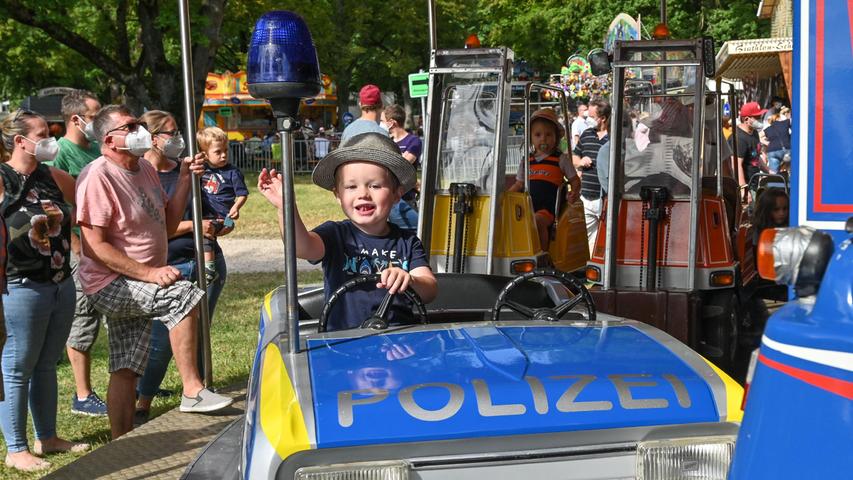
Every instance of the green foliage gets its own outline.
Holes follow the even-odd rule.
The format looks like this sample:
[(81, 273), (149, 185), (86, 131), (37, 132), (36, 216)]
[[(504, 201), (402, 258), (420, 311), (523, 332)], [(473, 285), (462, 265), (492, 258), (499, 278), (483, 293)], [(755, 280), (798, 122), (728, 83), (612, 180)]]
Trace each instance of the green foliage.
[[(644, 36), (648, 36), (660, 19), (659, 0), (623, 0), (607, 2), (596, 2), (585, 0), (478, 0), (484, 20), (481, 38), (485, 45), (508, 45), (516, 52), (516, 59), (525, 59), (533, 66), (545, 72), (558, 72), (561, 64), (569, 56), (575, 53), (586, 54), (590, 49), (603, 46), (603, 41), (610, 23), (618, 13), (623, 12), (642, 20)], [(703, 35), (711, 35), (719, 45), (730, 39), (758, 38), (769, 35), (769, 22), (757, 19), (756, 14), (759, 2), (755, 0), (730, 0), (723, 4), (717, 1), (671, 0), (667, 6), (668, 25), (673, 38), (696, 38)]]

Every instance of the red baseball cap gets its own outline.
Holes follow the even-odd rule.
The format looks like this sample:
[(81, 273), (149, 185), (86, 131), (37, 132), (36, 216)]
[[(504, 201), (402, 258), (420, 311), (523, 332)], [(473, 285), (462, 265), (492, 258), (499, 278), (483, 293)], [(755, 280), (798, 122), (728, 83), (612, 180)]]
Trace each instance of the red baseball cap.
[(760, 116), (767, 112), (767, 109), (761, 109), (759, 104), (756, 102), (749, 102), (740, 107), (740, 117), (755, 117)]
[(359, 95), (359, 104), (362, 106), (373, 106), (382, 105), (381, 92), (378, 86), (371, 84), (367, 84), (361, 88)]

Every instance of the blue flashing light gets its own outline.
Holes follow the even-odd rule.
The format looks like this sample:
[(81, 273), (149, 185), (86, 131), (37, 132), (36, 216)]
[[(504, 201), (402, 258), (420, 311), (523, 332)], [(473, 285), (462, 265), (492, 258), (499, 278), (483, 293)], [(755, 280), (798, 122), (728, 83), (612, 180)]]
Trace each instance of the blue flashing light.
[(247, 74), (249, 93), (258, 98), (301, 98), (314, 96), (322, 89), (319, 65), (315, 47), (309, 30), (303, 19), (297, 14), (287, 11), (272, 11), (264, 14), (256, 23), (248, 51)]

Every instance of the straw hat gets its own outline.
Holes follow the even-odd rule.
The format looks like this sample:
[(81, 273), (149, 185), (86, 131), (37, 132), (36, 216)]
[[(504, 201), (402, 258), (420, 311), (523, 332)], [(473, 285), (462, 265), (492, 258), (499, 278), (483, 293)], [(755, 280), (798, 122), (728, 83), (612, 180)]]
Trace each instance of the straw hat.
[(333, 190), (335, 186), (335, 171), (343, 164), (356, 161), (373, 163), (388, 168), (397, 179), (404, 192), (413, 189), (416, 183), (416, 172), (414, 166), (403, 157), (396, 143), (387, 136), (373, 132), (369, 132), (354, 136), (320, 160), (313, 172), (312, 179), (315, 184), (327, 190)]

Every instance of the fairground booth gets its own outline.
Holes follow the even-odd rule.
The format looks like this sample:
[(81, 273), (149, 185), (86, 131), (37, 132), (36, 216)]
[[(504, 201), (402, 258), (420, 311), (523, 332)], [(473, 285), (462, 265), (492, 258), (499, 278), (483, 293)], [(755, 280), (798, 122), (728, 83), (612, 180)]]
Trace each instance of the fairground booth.
[[(255, 99), (248, 92), (246, 72), (240, 71), (235, 73), (227, 72), (221, 74), (209, 73), (207, 77), (202, 113), (198, 123), (200, 128), (211, 126), (218, 126), (227, 132), (229, 139), (239, 141), (256, 136), (262, 138), (269, 132), (274, 131), (274, 118), (268, 101), (264, 99)], [(320, 125), (331, 125), (337, 123), (337, 98), (335, 85), (327, 75), (322, 75), (323, 89), (316, 97), (303, 99), (300, 105), (299, 114), (300, 119), (312, 119)]]
[(758, 19), (771, 19), (771, 36), (767, 38), (728, 41), (723, 44), (716, 56), (716, 75), (724, 80), (741, 82), (745, 101), (756, 101), (763, 106), (769, 106), (774, 98), (782, 99), (783, 103), (789, 105), (792, 97), (792, 55), (793, 45), (792, 34), (793, 16), (791, 0), (762, 0), (757, 12)]

